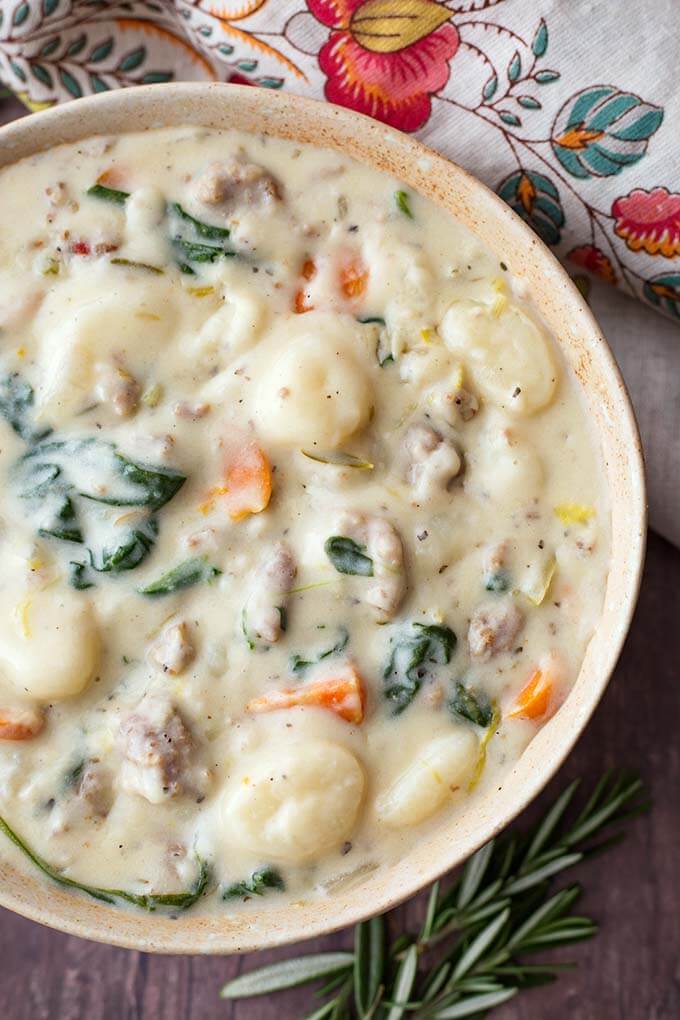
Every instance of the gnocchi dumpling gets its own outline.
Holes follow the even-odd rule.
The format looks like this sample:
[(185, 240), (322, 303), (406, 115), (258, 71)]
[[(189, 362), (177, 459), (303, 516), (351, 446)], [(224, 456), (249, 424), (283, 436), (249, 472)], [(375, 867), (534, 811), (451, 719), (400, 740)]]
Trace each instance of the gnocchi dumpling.
[(298, 863), (313, 859), (325, 851), (339, 846), (353, 828), (362, 800), (364, 788), (364, 772), (356, 757), (342, 746), (334, 742), (318, 740), (287, 746), (266, 759), (258, 758), (244, 764), (239, 774), (234, 777), (223, 803), (222, 816), (229, 839), (266, 860)]
[(248, 349), (259, 339), (266, 317), (266, 306), (264, 300), (251, 289), (236, 281), (226, 283), (224, 303), (206, 320), (196, 338), (195, 347), (198, 354), (208, 360), (225, 353), (229, 355)]
[(529, 415), (546, 406), (552, 399), (557, 382), (558, 370), (546, 338), (538, 327), (527, 315), (514, 305), (508, 305), (497, 315), (492, 308), (470, 300), (462, 300), (452, 305), (443, 317), (440, 332), (448, 348), (463, 360), (482, 396), (490, 402), (519, 415)]
[(38, 701), (45, 702), (67, 698), (80, 694), (95, 674), (100, 654), (99, 632), (91, 605), (83, 596), (60, 586), (30, 591), (14, 606), (6, 604), (0, 614), (0, 672), (19, 689)]
[(306, 321), (304, 330), (288, 340), (282, 338), (283, 351), (272, 363), (261, 382), (257, 396), (257, 421), (261, 432), (269, 439), (291, 446), (322, 450), (335, 449), (367, 424), (372, 410), (371, 391), (366, 373), (351, 345), (351, 337), (346, 338), (338, 327), (338, 317), (310, 312), (304, 316)]
[(467, 465), (469, 470), (465, 483), (466, 491), (493, 502), (504, 501), (511, 505), (519, 503), (527, 504), (540, 495), (544, 480), (544, 472), (541, 460), (534, 447), (523, 439), (512, 429), (501, 427), (499, 422), (492, 420), (485, 436), (477, 451), (468, 457)]
[[(40, 344), (39, 359), (42, 368), (36, 389), (36, 401), (39, 420), (58, 426), (80, 412), (92, 401), (98, 365), (110, 357), (131, 358), (136, 362), (142, 357), (153, 363), (167, 344), (167, 337), (174, 320), (174, 302), (167, 291), (155, 289), (153, 299), (149, 299), (144, 283), (127, 277), (123, 269), (114, 285), (106, 267), (75, 276), (45, 299), (36, 318), (34, 332)], [(98, 295), (88, 300), (82, 296), (88, 289)]]
[(469, 727), (460, 726), (449, 735), (442, 736), (429, 742), (387, 790), (378, 797), (376, 807), (379, 820), (392, 827), (410, 826), (420, 823), (440, 809), (448, 798), (465, 782), (472, 770), (477, 758), (478, 739)]

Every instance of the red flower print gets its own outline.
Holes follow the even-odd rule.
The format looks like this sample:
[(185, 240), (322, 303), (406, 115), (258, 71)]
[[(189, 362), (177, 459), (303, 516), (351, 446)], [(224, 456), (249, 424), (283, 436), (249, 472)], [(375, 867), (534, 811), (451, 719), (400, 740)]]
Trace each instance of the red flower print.
[(617, 235), (624, 239), (628, 248), (634, 251), (644, 250), (651, 255), (661, 255), (669, 259), (680, 254), (680, 194), (673, 194), (663, 187), (658, 187), (648, 191), (641, 189), (635, 189), (626, 196), (619, 197), (612, 205), (612, 214), (616, 220), (614, 229)]
[(414, 132), (425, 124), (431, 113), (431, 95), (444, 88), (449, 76), (449, 62), (457, 52), (460, 40), (456, 28), (448, 23), (452, 12), (434, 0), (308, 0), (308, 7), (315, 17), (333, 30), (319, 53), (319, 66), (327, 77), (325, 96), (330, 101), (370, 115), (404, 131)]
[(598, 247), (589, 244), (573, 248), (566, 257), (573, 263), (587, 270), (594, 275), (612, 284), (616, 284), (616, 276), (610, 260)]

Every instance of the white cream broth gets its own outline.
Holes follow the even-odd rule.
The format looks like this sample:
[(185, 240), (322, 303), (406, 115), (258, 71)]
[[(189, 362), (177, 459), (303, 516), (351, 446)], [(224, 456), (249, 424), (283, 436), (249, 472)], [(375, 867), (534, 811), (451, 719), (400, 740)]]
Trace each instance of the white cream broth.
[(502, 777), (569, 693), (601, 610), (609, 559), (609, 512), (597, 444), (575, 386), (523, 289), (469, 231), (399, 183), (333, 152), (235, 133), (181, 128), (86, 141), (50, 150), (0, 172), (4, 228), (0, 237), (0, 506), (3, 570), (0, 579), (0, 812), (7, 826), (55, 872), (78, 883), (137, 894), (178, 894), (170, 910), (191, 904), (201, 866), (210, 875), (197, 910), (247, 910), (252, 895), (318, 897), (402, 857), (437, 826), (449, 826)]

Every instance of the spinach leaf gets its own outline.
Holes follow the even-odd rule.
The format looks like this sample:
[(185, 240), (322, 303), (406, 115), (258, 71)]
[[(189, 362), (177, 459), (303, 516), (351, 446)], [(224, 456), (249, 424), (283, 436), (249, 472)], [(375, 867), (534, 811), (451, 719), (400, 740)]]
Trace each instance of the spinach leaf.
[(169, 210), (191, 226), (198, 236), (211, 239), (224, 239), (229, 238), (230, 234), (229, 229), (205, 223), (195, 218), (185, 211), (179, 203), (170, 203)]
[(500, 569), (487, 574), (485, 581), (485, 590), (493, 592), (503, 592), (507, 591), (510, 585), (510, 580), (508, 572)]
[(204, 556), (187, 560), (168, 571), (154, 582), (137, 590), (141, 594), (152, 596), (157, 596), (169, 594), (204, 581), (210, 582), (216, 577), (221, 574), (221, 570), (209, 564)]
[(457, 680), (453, 696), (447, 705), (452, 713), (465, 719), (482, 728), (489, 726), (493, 716), (493, 708), (489, 699), (485, 695), (477, 696), (460, 681)]
[(410, 206), (410, 198), (408, 193), (402, 189), (395, 192), (394, 196), (397, 207), (407, 218), (412, 219), (414, 218)]
[[(119, 452), (113, 444), (90, 437), (64, 440), (52, 439), (38, 444), (21, 457), (13, 468), (13, 479), (39, 534), (88, 546), (89, 564), (74, 561), (70, 567), (70, 582), (76, 589), (91, 587), (91, 579), (87, 574), (87, 565), (98, 572), (115, 573), (135, 568), (149, 554), (158, 534), (158, 522), (152, 514), (168, 502), (184, 484), (185, 476), (173, 470), (137, 464)], [(141, 513), (118, 515), (113, 508), (138, 507)]]
[(138, 493), (133, 492), (126, 496), (121, 494), (109, 496), (103, 496), (92, 493), (80, 493), (88, 498), (105, 504), (117, 506), (142, 506), (154, 510), (160, 509), (175, 496), (186, 480), (186, 476), (174, 470), (135, 463), (116, 450), (114, 456), (120, 477), (133, 486), (138, 487)]
[(177, 236), (173, 241), (176, 252), (188, 263), (212, 263), (221, 258), (228, 258), (236, 256), (236, 252), (219, 247), (198, 242), (188, 241)]
[(361, 324), (376, 324), (384, 327), (386, 323), (384, 318), (375, 316), (374, 317), (368, 316), (370, 317), (357, 317), (357, 321)]
[(373, 576), (373, 560), (365, 554), (365, 546), (360, 546), (350, 538), (342, 536), (332, 536), (327, 539), (324, 546), (326, 554), (337, 571), (345, 574), (367, 576)]
[(222, 899), (226, 900), (251, 896), (255, 895), (262, 896), (269, 890), (276, 890), (281, 891), (285, 890), (285, 883), (277, 870), (266, 866), (256, 871), (248, 879), (231, 884), (222, 891)]
[(197, 856), (196, 858), (199, 868), (196, 880), (187, 891), (176, 893), (155, 893), (139, 894), (121, 890), (90, 886), (65, 876), (34, 851), (8, 824), (4, 819), (0, 816), (0, 831), (41, 871), (48, 877), (60, 885), (78, 890), (100, 901), (113, 904), (121, 900), (153, 913), (160, 907), (170, 907), (182, 911), (188, 909), (206, 892), (210, 879), (210, 870), (206, 862)]
[(422, 681), (429, 672), (428, 666), (447, 664), (450, 660), (457, 644), (456, 634), (448, 626), (430, 625), (413, 622), (410, 630), (393, 639), (391, 653), (383, 674), (384, 683), (383, 692), (385, 699), (392, 703), (394, 716), (399, 714), (409, 706), (419, 691)]
[(150, 551), (158, 534), (158, 523), (154, 517), (150, 517), (138, 526), (128, 528), (119, 542), (111, 547), (103, 544), (97, 549), (90, 549), (90, 559), (91, 565), (96, 571), (117, 573), (133, 569), (141, 563)]
[(309, 668), (325, 659), (341, 653), (347, 646), (349, 639), (349, 633), (345, 627), (339, 627), (339, 637), (334, 644), (319, 653), (315, 658), (305, 659), (297, 654), (292, 655), (289, 661), (289, 670), (293, 673), (299, 675), (303, 673)]
[(37, 442), (49, 435), (52, 431), (50, 427), (34, 428), (31, 419), (34, 400), (34, 390), (17, 372), (8, 375), (0, 381), (0, 414), (18, 435), (27, 442)]
[(129, 193), (124, 191), (110, 188), (103, 185), (96, 184), (87, 189), (86, 193), (93, 197), (119, 205), (124, 205), (129, 197)]
[(69, 561), (69, 583), (75, 590), (86, 590), (94, 586), (94, 582), (90, 580), (87, 574), (87, 566), (84, 562)]

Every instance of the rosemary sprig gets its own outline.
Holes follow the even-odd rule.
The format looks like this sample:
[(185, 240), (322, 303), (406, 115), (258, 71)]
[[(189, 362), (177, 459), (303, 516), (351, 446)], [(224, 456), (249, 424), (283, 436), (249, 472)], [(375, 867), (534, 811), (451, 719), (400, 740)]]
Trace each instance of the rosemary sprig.
[(607, 772), (571, 822), (566, 819), (580, 781), (572, 782), (559, 796), (536, 827), (526, 835), (508, 833), (486, 844), (469, 859), (452, 885), (444, 892), (437, 881), (432, 887), (420, 932), (401, 934), (387, 951), (388, 915), (360, 923), (355, 929), (354, 951), (317, 954), (280, 962), (242, 975), (222, 987), (221, 998), (234, 999), (265, 994), (326, 978), (326, 983), (317, 994), (326, 1000), (305, 1020), (445, 1020), (484, 1015), (525, 989), (555, 980), (569, 964), (531, 964), (524, 958), (545, 949), (572, 944), (593, 936), (599, 930), (590, 918), (571, 912), (581, 890), (576, 884), (552, 892), (551, 883), (556, 875), (598, 851), (606, 849), (622, 838), (620, 833), (597, 842), (604, 829), (621, 822), (645, 809), (641, 780), (626, 773)]

